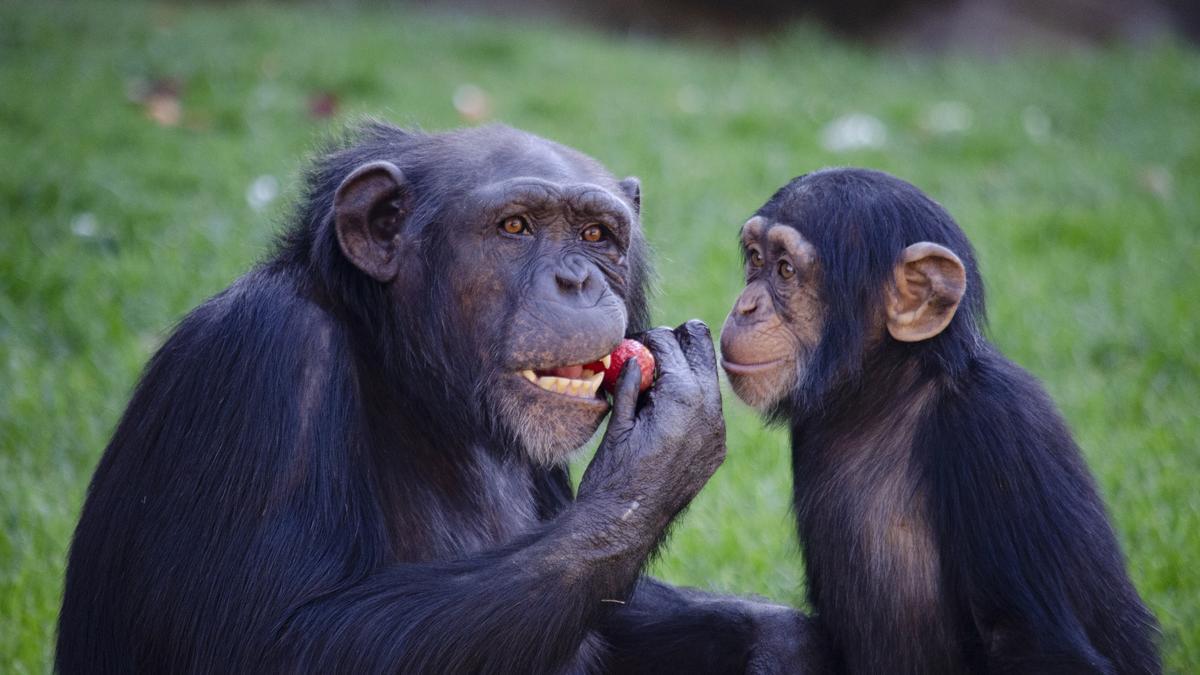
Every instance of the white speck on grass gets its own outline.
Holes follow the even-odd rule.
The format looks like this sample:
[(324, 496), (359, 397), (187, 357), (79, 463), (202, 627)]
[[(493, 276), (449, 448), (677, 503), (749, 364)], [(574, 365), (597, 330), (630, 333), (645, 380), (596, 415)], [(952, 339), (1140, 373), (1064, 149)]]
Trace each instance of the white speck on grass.
[(70, 226), (72, 233), (79, 237), (88, 238), (96, 236), (99, 226), (97, 218), (90, 212), (82, 212), (74, 216), (71, 221)]
[(264, 174), (254, 179), (246, 190), (246, 199), (249, 206), (256, 211), (260, 211), (267, 207), (279, 194), (279, 183), (277, 178), (272, 175)]
[(457, 112), (467, 121), (472, 122), (482, 121), (490, 115), (491, 107), (490, 97), (481, 87), (465, 82), (457, 87), (452, 96), (452, 103)]
[(1165, 200), (1171, 198), (1173, 191), (1173, 176), (1167, 167), (1160, 165), (1150, 165), (1143, 168), (1139, 175), (1142, 187), (1159, 198)]
[(822, 130), (820, 140), (823, 147), (830, 152), (844, 152), (872, 148), (881, 148), (886, 145), (888, 133), (886, 127), (882, 121), (871, 115), (863, 113), (850, 113), (833, 120)]
[(923, 116), (921, 126), (931, 133), (939, 135), (962, 133), (970, 129), (973, 122), (973, 113), (970, 107), (960, 101), (941, 101), (935, 103), (928, 108)]
[(1051, 121), (1047, 114), (1038, 107), (1030, 105), (1025, 108), (1022, 112), (1021, 119), (1024, 130), (1029, 138), (1036, 143), (1042, 143), (1049, 139), (1051, 131)]

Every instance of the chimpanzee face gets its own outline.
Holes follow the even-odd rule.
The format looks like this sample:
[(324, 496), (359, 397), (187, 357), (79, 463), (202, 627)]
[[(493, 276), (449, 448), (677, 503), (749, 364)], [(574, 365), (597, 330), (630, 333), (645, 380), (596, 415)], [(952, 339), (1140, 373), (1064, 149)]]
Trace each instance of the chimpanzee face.
[(736, 394), (749, 405), (774, 417), (779, 411), (778, 404), (789, 400), (795, 410), (813, 405), (827, 391), (860, 371), (865, 358), (883, 348), (934, 339), (949, 326), (965, 293), (968, 273), (961, 259), (949, 247), (920, 238), (931, 234), (949, 240), (958, 227), (931, 201), (914, 188), (889, 177), (889, 189), (876, 188), (877, 174), (852, 170), (827, 170), (799, 178), (783, 188), (741, 230), (741, 244), (746, 266), (746, 286), (728, 316), (721, 334), (722, 363)]
[(498, 349), (480, 345), (492, 358), (498, 371), (487, 390), (495, 410), (535, 459), (553, 462), (590, 439), (609, 408), (600, 386), (609, 355), (625, 335), (629, 316), (623, 296), (630, 278), (629, 252), (637, 222), (633, 209), (617, 194), (595, 183), (522, 176), (482, 187), (466, 201), (473, 211), (474, 235), (460, 239), (459, 256), (477, 266), (474, 274), (459, 275), (454, 281), (457, 295), (486, 332), (502, 338)]
[(505, 137), (502, 152), (490, 152), (488, 161), (457, 169), (467, 179), (438, 189), (438, 203), (420, 225), (404, 221), (423, 196), (421, 182), (405, 176), (428, 175), (425, 167), (400, 168), (393, 162), (374, 162), (351, 173), (338, 192), (339, 238), (343, 251), (364, 273), (395, 287), (398, 304), (413, 296), (412, 288), (430, 289), (431, 284), (405, 269), (402, 252), (437, 260), (440, 287), (447, 290), (441, 320), (455, 327), (453, 339), (464, 344), (431, 346), (466, 356), (450, 372), (426, 372), (413, 375), (463, 382), (476, 400), (461, 400), (454, 404), (480, 406), (539, 463), (561, 462), (591, 437), (610, 408), (600, 386), (604, 362), (626, 334), (634, 304), (642, 303), (638, 247), (643, 247), (638, 219), (639, 187), (635, 178), (617, 182), (589, 158), (525, 134), (517, 143)]
[(746, 287), (736, 301), (724, 324), (721, 335), (722, 364), (735, 392), (744, 402), (761, 411), (766, 411), (786, 396), (801, 379), (821, 337), (824, 307), (817, 287), (820, 271), (813, 246), (793, 227), (756, 216), (744, 224), (740, 237), (745, 265)]

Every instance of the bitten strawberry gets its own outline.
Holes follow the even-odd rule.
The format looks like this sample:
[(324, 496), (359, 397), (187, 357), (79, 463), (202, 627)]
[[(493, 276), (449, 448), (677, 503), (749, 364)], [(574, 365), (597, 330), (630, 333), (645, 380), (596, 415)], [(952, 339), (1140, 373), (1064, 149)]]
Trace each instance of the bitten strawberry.
[(625, 363), (630, 358), (636, 356), (641, 370), (641, 380), (639, 386), (639, 391), (645, 391), (650, 387), (653, 381), (655, 368), (655, 361), (653, 355), (647, 347), (638, 341), (626, 338), (611, 354), (611, 362), (606, 369), (602, 386), (610, 394), (614, 391), (618, 378)]

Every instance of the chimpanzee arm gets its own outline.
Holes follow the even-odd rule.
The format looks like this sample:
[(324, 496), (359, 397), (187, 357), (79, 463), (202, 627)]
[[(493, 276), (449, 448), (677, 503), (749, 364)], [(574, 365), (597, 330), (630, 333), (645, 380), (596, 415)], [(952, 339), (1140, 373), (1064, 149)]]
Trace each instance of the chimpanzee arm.
[(605, 515), (586, 505), (576, 503), (539, 531), (508, 548), (453, 562), (397, 565), (377, 572), (350, 587), (298, 609), (279, 633), (274, 648), (263, 657), (262, 669), (278, 668), (291, 672), (557, 672), (571, 666), (582, 641), (606, 607), (605, 600), (626, 598), (631, 581), (650, 549), (636, 544), (626, 547), (602, 528)]
[(812, 621), (798, 611), (782, 606), (740, 598), (717, 596), (692, 589), (672, 587), (656, 580), (643, 577), (627, 603), (617, 606), (603, 621), (601, 630), (610, 651), (605, 671), (616, 673), (702, 672), (709, 673), (820, 673), (828, 670), (824, 646)]
[[(942, 538), (955, 543), (954, 557), (945, 561), (968, 598), (969, 612), (984, 645), (989, 672), (1036, 673), (1155, 673), (1161, 669), (1152, 643), (1153, 623), (1124, 572), (1121, 554), (1099, 497), (1071, 435), (1041, 387), (1017, 367), (997, 359), (981, 366), (975, 391), (945, 400), (929, 436), (941, 518)], [(960, 447), (942, 439), (971, 438), (971, 447)]]

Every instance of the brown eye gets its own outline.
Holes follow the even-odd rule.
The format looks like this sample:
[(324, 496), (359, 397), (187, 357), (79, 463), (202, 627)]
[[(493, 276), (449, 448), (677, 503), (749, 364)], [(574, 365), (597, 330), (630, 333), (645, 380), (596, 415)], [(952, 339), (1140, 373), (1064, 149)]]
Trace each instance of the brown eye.
[(521, 216), (511, 216), (503, 221), (499, 227), (507, 234), (513, 235), (530, 234), (530, 229), (527, 220)]
[(785, 279), (791, 279), (795, 274), (795, 269), (788, 261), (780, 261), (778, 268), (778, 274)]
[(761, 254), (758, 250), (752, 249), (749, 255), (750, 264), (754, 267), (762, 267), (764, 262)]
[(580, 237), (585, 241), (593, 243), (606, 239), (604, 228), (597, 224), (593, 224), (584, 229)]

